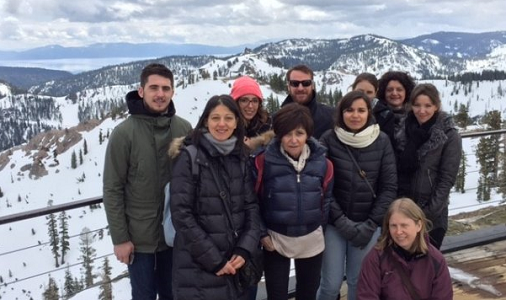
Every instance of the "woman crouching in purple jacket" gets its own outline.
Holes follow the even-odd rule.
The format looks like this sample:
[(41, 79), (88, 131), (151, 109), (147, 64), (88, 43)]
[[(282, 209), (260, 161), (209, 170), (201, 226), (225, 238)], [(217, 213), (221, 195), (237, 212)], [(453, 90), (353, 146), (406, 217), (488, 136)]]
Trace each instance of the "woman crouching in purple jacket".
[(453, 299), (452, 283), (447, 264), (442, 253), (431, 244), (428, 240), (427, 220), (423, 212), (418, 205), (408, 198), (400, 198), (393, 202), (386, 213), (383, 223), (381, 236), (377, 244), (367, 255), (363, 260), (357, 287), (357, 300), (372, 300), (387, 299), (391, 300), (420, 299), (442, 300)]

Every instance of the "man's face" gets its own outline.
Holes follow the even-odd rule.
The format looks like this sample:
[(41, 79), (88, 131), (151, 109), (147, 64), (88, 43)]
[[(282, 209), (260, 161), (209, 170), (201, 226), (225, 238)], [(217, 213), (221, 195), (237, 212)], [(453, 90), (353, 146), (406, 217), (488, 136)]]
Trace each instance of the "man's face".
[(150, 112), (155, 113), (162, 113), (166, 112), (171, 101), (173, 96), (174, 92), (170, 79), (163, 77), (159, 75), (150, 75), (144, 87), (139, 87), (138, 92), (139, 96), (143, 99), (146, 107)]
[(295, 102), (299, 104), (305, 104), (309, 102), (312, 98), (312, 94), (314, 89), (314, 83), (311, 78), (311, 75), (297, 70), (291, 72), (289, 80), (287, 85), (289, 94), (293, 100)]

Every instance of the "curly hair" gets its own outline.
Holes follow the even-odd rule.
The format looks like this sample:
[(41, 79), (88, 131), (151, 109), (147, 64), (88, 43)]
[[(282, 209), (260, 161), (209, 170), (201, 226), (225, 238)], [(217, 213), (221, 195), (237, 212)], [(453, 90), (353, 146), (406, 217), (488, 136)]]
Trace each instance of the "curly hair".
[(410, 98), (411, 93), (415, 86), (415, 82), (411, 76), (408, 73), (399, 71), (389, 71), (383, 74), (379, 80), (379, 83), (377, 95), (378, 99), (387, 105), (386, 98), (386, 90), (389, 82), (393, 80), (398, 81), (405, 88), (406, 94), (403, 104), (406, 104)]

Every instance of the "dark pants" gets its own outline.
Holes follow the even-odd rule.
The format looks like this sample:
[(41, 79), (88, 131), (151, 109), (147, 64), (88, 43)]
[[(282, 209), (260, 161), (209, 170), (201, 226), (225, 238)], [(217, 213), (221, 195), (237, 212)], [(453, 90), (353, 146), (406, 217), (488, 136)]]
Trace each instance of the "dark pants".
[[(267, 294), (269, 300), (288, 300), (288, 295), (290, 264), (290, 259), (283, 256), (275, 251), (271, 252), (264, 250), (264, 271)], [(295, 299), (304, 300), (312, 300), (316, 299), (316, 295), (320, 282), (320, 277), (322, 262), (322, 253), (313, 257), (302, 259), (295, 259), (296, 285), (296, 295)]]
[(249, 295), (248, 298), (250, 300), (256, 300), (257, 293), (258, 287), (258, 285), (254, 285), (254, 286), (249, 287), (248, 294)]
[(445, 235), (446, 234), (446, 230), (442, 228), (435, 228), (429, 232), (430, 242), (432, 245), (438, 249), (440, 249)]
[(128, 268), (132, 292), (132, 300), (156, 300), (158, 295), (160, 300), (172, 300), (172, 247), (167, 250), (154, 253), (141, 253), (135, 252), (133, 262)]

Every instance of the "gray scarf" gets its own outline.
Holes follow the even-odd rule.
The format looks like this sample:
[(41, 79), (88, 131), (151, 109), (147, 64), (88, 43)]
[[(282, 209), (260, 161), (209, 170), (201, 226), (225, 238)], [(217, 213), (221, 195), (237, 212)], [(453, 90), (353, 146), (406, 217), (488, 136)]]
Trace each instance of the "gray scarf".
[(228, 140), (224, 141), (218, 141), (208, 132), (204, 132), (204, 137), (217, 149), (219, 153), (223, 155), (227, 155), (231, 153), (235, 147), (236, 145), (237, 139), (235, 136), (231, 136)]

